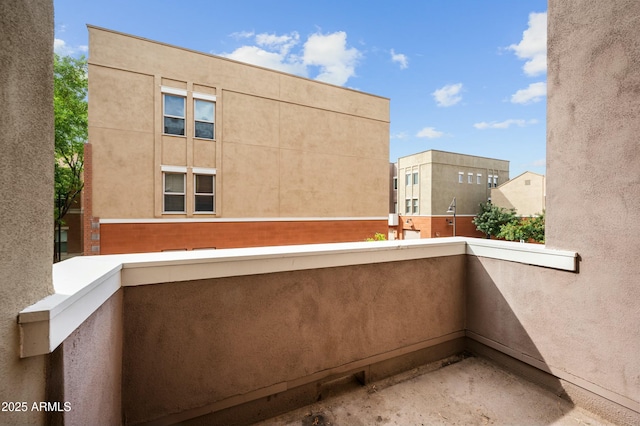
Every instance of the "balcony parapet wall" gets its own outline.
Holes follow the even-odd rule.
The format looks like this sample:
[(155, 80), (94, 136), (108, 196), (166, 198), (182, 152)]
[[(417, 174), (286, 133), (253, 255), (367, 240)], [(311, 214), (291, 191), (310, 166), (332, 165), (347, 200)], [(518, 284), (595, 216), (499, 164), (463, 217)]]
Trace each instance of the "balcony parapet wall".
[(53, 265), (53, 281), (55, 293), (21, 311), (18, 318), (20, 330), (20, 357), (24, 358), (53, 352), (64, 340), (121, 287), (216, 278), (367, 264), (460, 255), (478, 256), (576, 272), (577, 252), (549, 249), (539, 245), (459, 237), (435, 239), (347, 243), (213, 250), (78, 257)]

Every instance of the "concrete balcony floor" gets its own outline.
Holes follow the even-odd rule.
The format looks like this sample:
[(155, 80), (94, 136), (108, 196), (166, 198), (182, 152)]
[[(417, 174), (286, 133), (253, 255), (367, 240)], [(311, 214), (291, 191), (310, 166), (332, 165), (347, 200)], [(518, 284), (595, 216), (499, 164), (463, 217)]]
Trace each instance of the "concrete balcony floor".
[(575, 406), (551, 392), (523, 378), (503, 369), (487, 359), (476, 357), (463, 358), (457, 357), (424, 366), (366, 386), (358, 386), (354, 381), (336, 385), (332, 395), (316, 403), (261, 422), (256, 425), (301, 425), (305, 426), (342, 425), (356, 426), (361, 425), (570, 425), (608, 425), (612, 424), (585, 410)]

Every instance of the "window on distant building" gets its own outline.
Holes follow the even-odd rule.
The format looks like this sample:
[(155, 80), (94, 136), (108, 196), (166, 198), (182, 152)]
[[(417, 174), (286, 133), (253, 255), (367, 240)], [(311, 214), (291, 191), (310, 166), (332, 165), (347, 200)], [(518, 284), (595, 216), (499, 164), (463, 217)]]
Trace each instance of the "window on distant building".
[(163, 131), (165, 134), (185, 136), (185, 98), (181, 96), (172, 95), (164, 93), (163, 96), (163, 106), (164, 116)]
[(458, 175), (458, 183), (463, 183), (464, 175), (464, 173), (463, 172), (459, 172)]
[(411, 184), (411, 172), (408, 170), (405, 175), (405, 185), (407, 186)]
[(185, 213), (185, 182), (186, 174), (182, 173), (163, 173), (164, 181), (164, 204), (163, 211), (171, 213)]
[(482, 184), (482, 174), (477, 174), (477, 184), (480, 184), (478, 185)]
[(397, 176), (395, 177), (393, 177), (393, 189), (396, 190), (398, 189), (398, 180)]
[(468, 173), (468, 184), (472, 184), (473, 182), (473, 173)]
[(215, 175), (198, 174), (194, 174), (194, 180), (195, 212), (202, 213), (214, 213)]
[(496, 187), (498, 186), (498, 175), (494, 175), (493, 178), (493, 186)]
[(488, 175), (488, 188), (491, 188), (492, 186), (492, 181), (493, 177), (492, 175)]
[(416, 185), (419, 183), (419, 175), (417, 171), (416, 171), (414, 172), (413, 173), (413, 184)]
[(419, 214), (419, 206), (418, 199), (413, 199), (413, 214)]
[[(59, 236), (58, 231), (56, 227), (54, 234), (54, 240), (57, 248), (58, 247), (59, 247), (60, 253), (67, 253), (68, 251), (68, 228), (66, 229), (62, 229), (60, 230), (60, 234)], [(57, 238), (60, 236), (60, 240)]]
[(215, 117), (215, 102), (199, 99), (194, 99), (194, 118), (195, 122), (194, 129), (195, 129), (194, 134), (196, 138), (215, 139), (214, 121)]
[(411, 199), (406, 199), (405, 202), (405, 214), (410, 214), (411, 212)]

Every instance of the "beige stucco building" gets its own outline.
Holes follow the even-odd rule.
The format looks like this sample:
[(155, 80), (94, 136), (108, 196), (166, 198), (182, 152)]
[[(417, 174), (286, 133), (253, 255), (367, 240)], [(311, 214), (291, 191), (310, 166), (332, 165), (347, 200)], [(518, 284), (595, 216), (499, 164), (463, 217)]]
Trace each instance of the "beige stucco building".
[(523, 217), (535, 216), (541, 213), (545, 210), (545, 195), (546, 191), (545, 184), (545, 176), (528, 171), (506, 182), (491, 190), (491, 200), (494, 205), (508, 209), (514, 209), (517, 215)]
[(453, 214), (447, 212), (455, 197), (456, 223), (456, 236), (484, 236), (475, 229), (471, 221), (478, 212), (480, 203), (486, 202), (490, 197), (492, 189), (509, 179), (509, 161), (434, 150), (430, 150), (399, 158), (397, 165), (397, 193), (399, 221), (397, 234), (399, 238), (421, 238), (453, 236)]
[(378, 232), (386, 232), (388, 199), (383, 189), (388, 181), (389, 103), (388, 99), (100, 28), (89, 26), (89, 139), (92, 159), (89, 173), (93, 224), (86, 253), (106, 253), (215, 248), (361, 240)]

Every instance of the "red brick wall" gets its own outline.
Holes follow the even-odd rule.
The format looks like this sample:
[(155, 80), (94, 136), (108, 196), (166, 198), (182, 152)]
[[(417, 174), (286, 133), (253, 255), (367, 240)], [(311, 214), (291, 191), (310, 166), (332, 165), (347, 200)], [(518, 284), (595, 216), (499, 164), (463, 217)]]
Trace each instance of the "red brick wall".
[(87, 143), (84, 148), (84, 186), (82, 194), (83, 218), (83, 255), (95, 255), (100, 254), (100, 227), (98, 219), (93, 217), (92, 212), (92, 148), (91, 144)]
[(100, 224), (100, 254), (112, 254), (161, 251), (166, 250), (189, 250), (203, 248), (230, 248), (322, 243), (363, 241), (368, 237), (372, 237), (377, 232), (387, 234), (387, 220), (296, 221), (248, 222), (199, 222)]
[[(453, 236), (453, 227), (451, 223), (454, 216), (448, 217), (412, 216), (400, 216), (398, 230), (398, 238), (402, 240), (402, 230), (420, 230), (421, 238), (426, 238), (449, 237)], [(469, 216), (458, 216), (456, 219), (456, 236), (473, 237), (482, 238), (486, 236), (481, 232), (476, 230), (476, 226), (472, 223), (473, 217)], [(408, 225), (407, 220), (411, 220)]]

